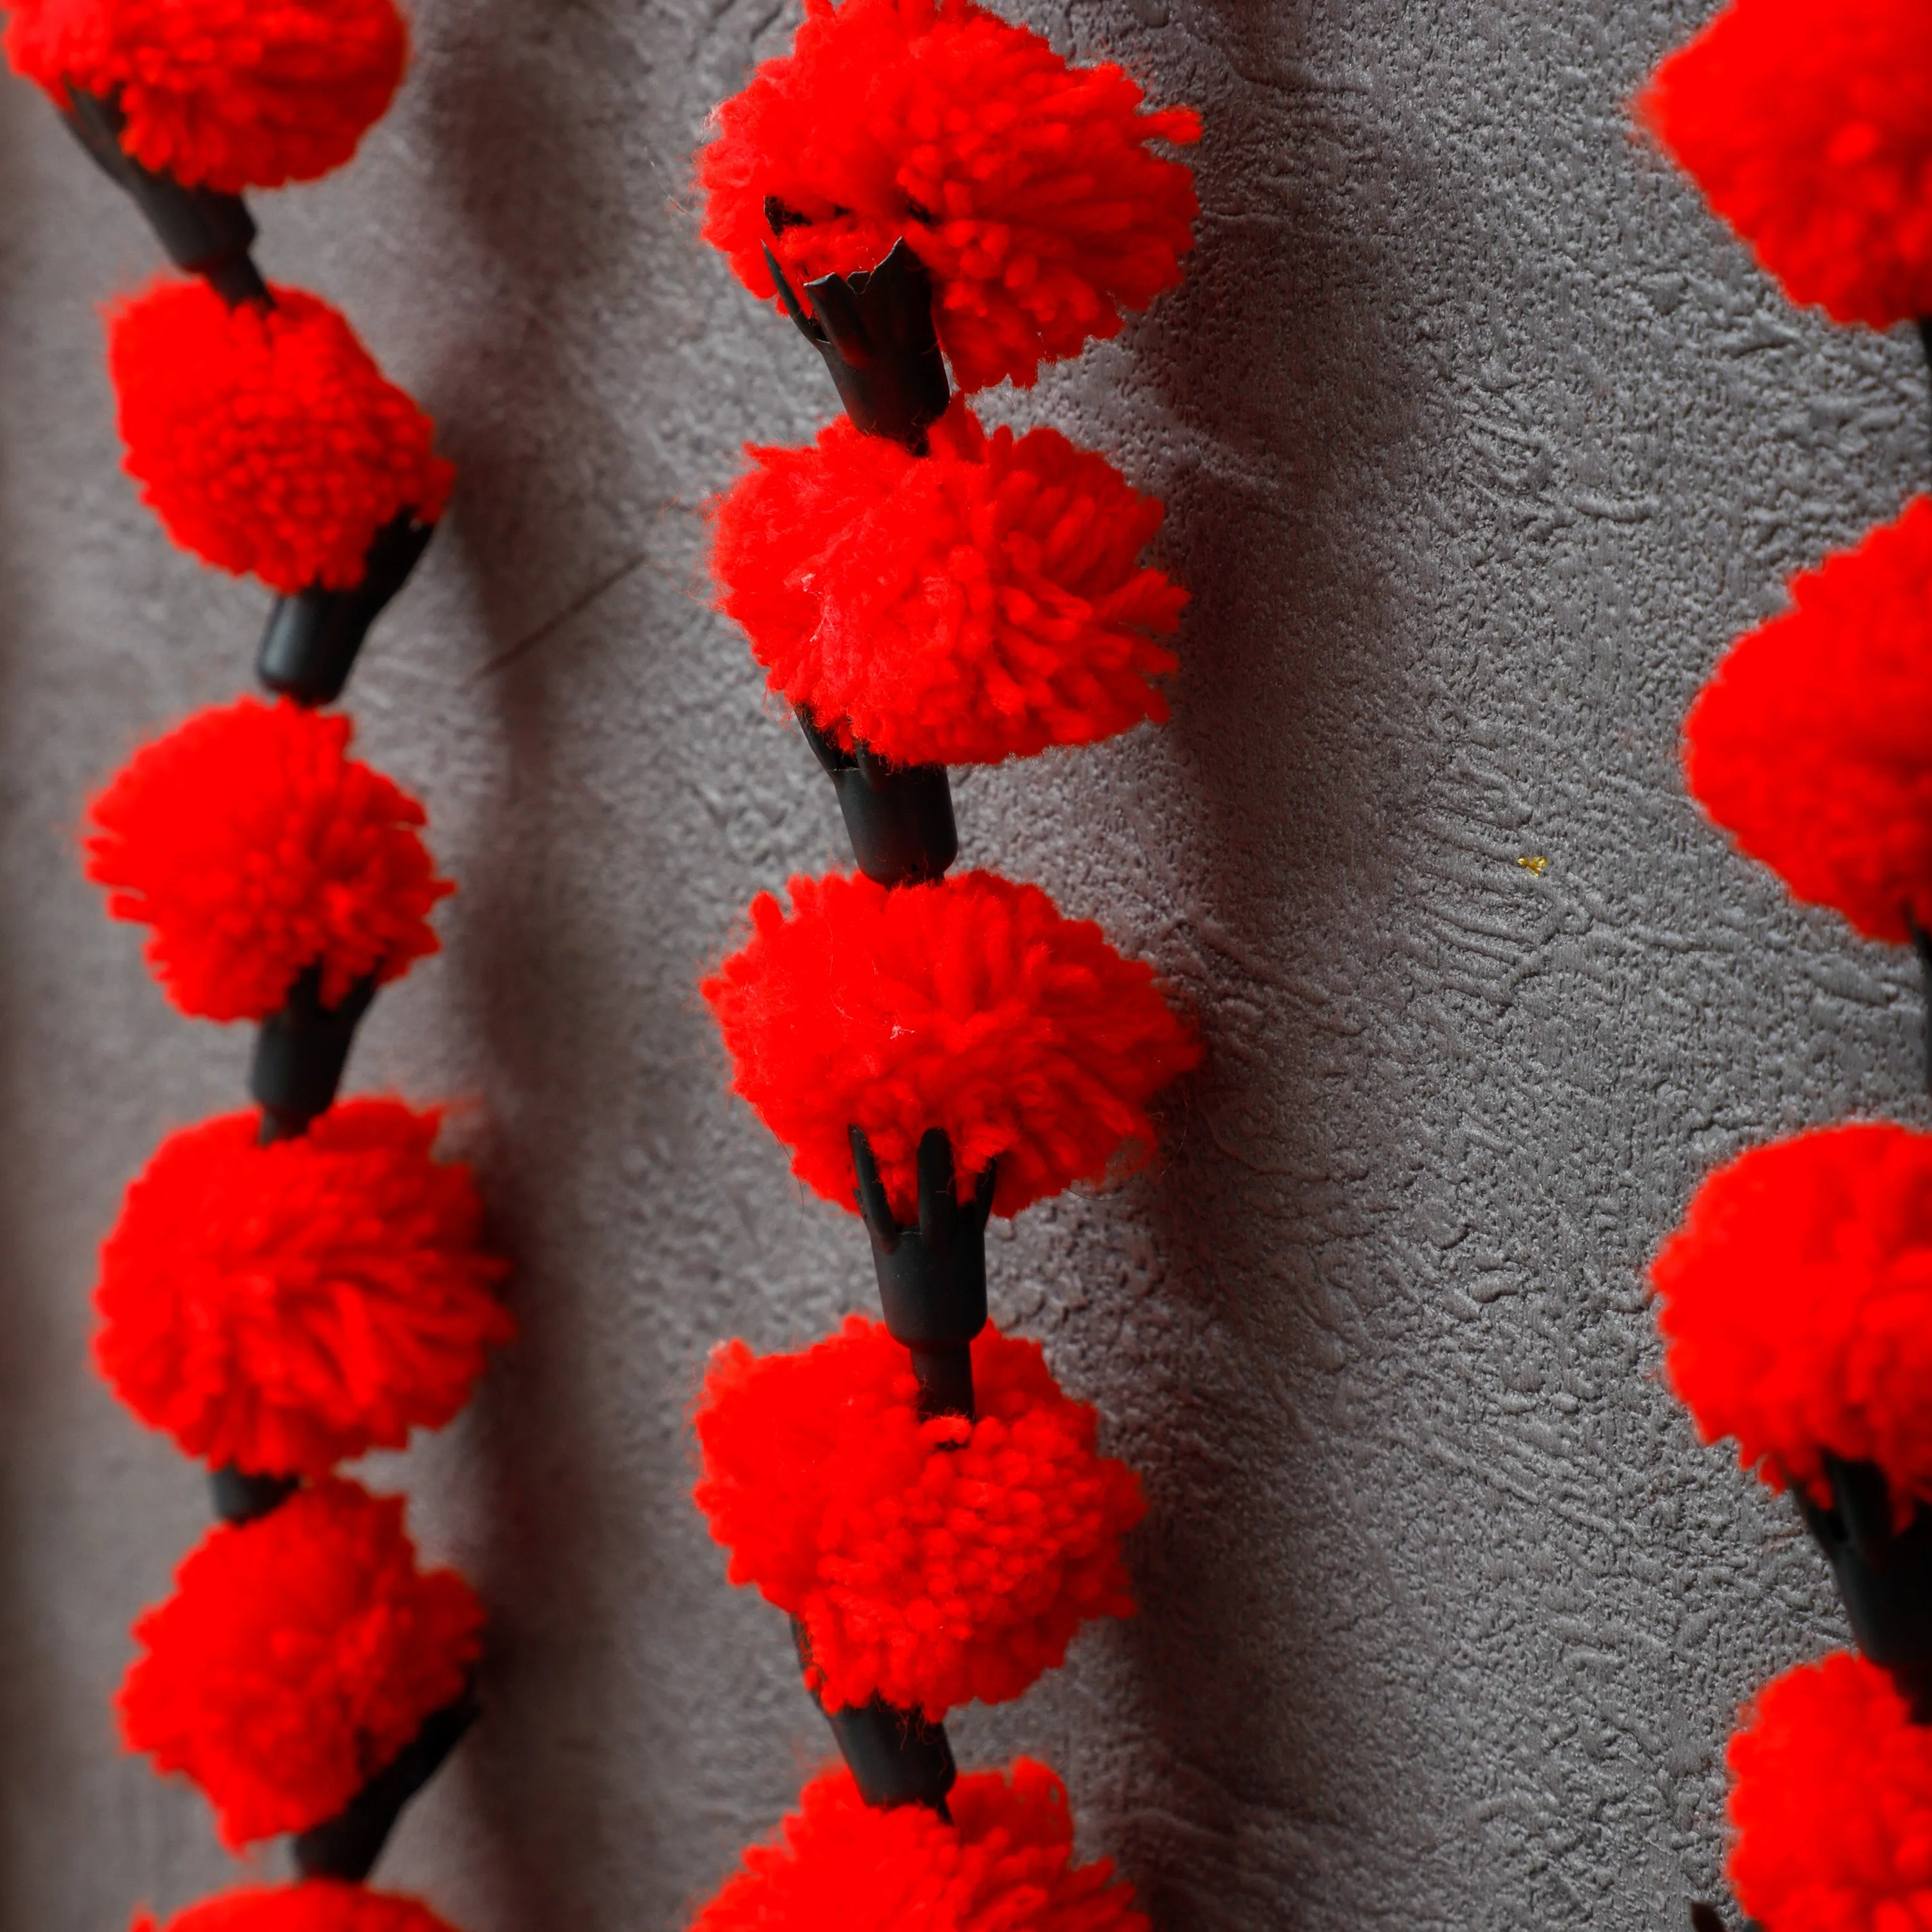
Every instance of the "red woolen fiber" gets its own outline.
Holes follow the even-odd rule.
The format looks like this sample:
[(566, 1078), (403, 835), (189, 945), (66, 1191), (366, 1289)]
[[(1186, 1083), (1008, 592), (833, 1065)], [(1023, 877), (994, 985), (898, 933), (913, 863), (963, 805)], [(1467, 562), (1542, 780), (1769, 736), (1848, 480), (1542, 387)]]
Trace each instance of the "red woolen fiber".
[(206, 710), (138, 752), (90, 806), (87, 876), (110, 890), (110, 913), (152, 928), (146, 954), (155, 976), (183, 1013), (219, 1020), (261, 1019), (279, 1007), (299, 972), (320, 962), (323, 1003), (332, 1007), (364, 976), (392, 980), (438, 946), (426, 915), (454, 886), (437, 877), (418, 830), (426, 820), (421, 804), (370, 767), (346, 756), (352, 728), (346, 717), (248, 698)]
[(949, 1796), (950, 1823), (921, 1805), (881, 1810), (866, 1806), (844, 1769), (827, 1772), (809, 1781), (776, 1841), (747, 1850), (740, 1869), (695, 1920), (693, 1932), (1147, 1932), (1150, 1922), (1108, 1859), (1076, 1866), (1067, 1797), (1058, 1778), (1043, 1765), (1022, 1756), (1007, 1776), (986, 1772), (961, 1777)]
[(1833, 908), (1867, 936), (1899, 944), (1910, 938), (1910, 920), (1932, 929), (1932, 498), (1918, 497), (1898, 519), (1790, 583), (1793, 608), (1744, 636), (1728, 652), (1692, 707), (1684, 725), (1684, 760), (1690, 790), (1746, 854), (1773, 868), (1796, 898)]
[(704, 1467), (695, 1495), (718, 1540), (731, 1552), (730, 1580), (755, 1585), (776, 1606), (804, 1622), (810, 1654), (808, 1678), (830, 1709), (863, 1703), (874, 1694), (938, 1720), (955, 1704), (1011, 1700), (1063, 1660), (1068, 1643), (1088, 1618), (1130, 1614), (1133, 1606), (1120, 1540), (1145, 1513), (1138, 1480), (1126, 1465), (1097, 1454), (1096, 1411), (1061, 1393), (1038, 1346), (985, 1330), (972, 1348), (976, 1417), (920, 1419), (909, 1356), (880, 1324), (852, 1316), (836, 1335), (800, 1354), (758, 1358), (740, 1341), (716, 1351), (695, 1419)]
[(229, 1114), (170, 1136), (128, 1191), (118, 1225), (103, 1247), (94, 1356), (105, 1378), (142, 1420), (169, 1432), (187, 1454), (253, 1473), (319, 1474), (372, 1448), (401, 1448), (413, 1427), (440, 1428), (462, 1408), (492, 1347), (512, 1335), (510, 1317), (490, 1291), (507, 1268), (481, 1246), (482, 1206), (467, 1167), (432, 1158), (440, 1114), (371, 1099), (337, 1105), (298, 1138), (260, 1146), (254, 1112)]
[(1122, 958), (1093, 922), (1066, 920), (1041, 890), (976, 871), (935, 884), (886, 890), (859, 875), (793, 879), (789, 916), (770, 892), (752, 904), (752, 938), (702, 986), (735, 1066), (734, 1088), (793, 1153), (793, 1172), (824, 1198), (853, 1209), (856, 1180), (848, 1131), (854, 1123), (866, 1130), (896, 1214), (908, 1224), (916, 1218), (916, 1148), (929, 1128), (944, 1128), (952, 1142), (962, 1200), (989, 1160), (998, 1160), (994, 1210), (1006, 1216), (1078, 1181), (1100, 1182), (1122, 1159), (1145, 1156), (1154, 1138), (1145, 1103), (1168, 1081), (1198, 1062), (1198, 1041), (1164, 1000), (1149, 965)]
[(454, 472), (434, 451), (431, 420), (382, 373), (340, 312), (310, 294), (277, 286), (273, 309), (230, 306), (203, 283), (164, 279), (110, 312), (109, 354), (128, 472), (176, 542), (220, 568), (254, 575), (285, 595), (313, 587), (352, 588), (362, 581), (367, 550), (377, 532), (404, 512), (432, 523), (445, 508)]
[(147, 1912), (136, 1913), (130, 1932), (453, 1932), (446, 1921), (418, 1900), (339, 1880), (319, 1878), (295, 1884), (244, 1887), (204, 1900), (182, 1910), (160, 1927)]
[(316, 178), (348, 160), (364, 132), (386, 110), (401, 77), (408, 52), (406, 29), (393, 0), (13, 0), (5, 51), (15, 70), (40, 83), (64, 106), (69, 84), (100, 97), (117, 96), (125, 119), (121, 145), (135, 160), (184, 184), (230, 192)]
[[(704, 233), (756, 295), (776, 293), (762, 248), (771, 244), (794, 282), (872, 268), (903, 235), (935, 278), (938, 332), (960, 388), (971, 392), (1006, 378), (1030, 385), (1040, 363), (1077, 355), (1086, 340), (1115, 335), (1124, 310), (1140, 310), (1178, 280), (1198, 208), (1188, 168), (1148, 152), (1149, 142), (1192, 142), (1201, 130), (1192, 110), (1142, 112), (1141, 89), (1114, 64), (1070, 68), (1040, 36), (963, 0), (809, 0), (792, 52), (761, 64), (748, 87), (718, 110), (718, 135), (698, 159), (706, 212)], [(765, 209), (768, 196), (782, 206), (786, 225), (774, 236)]]
[(1801, 1484), (1827, 1504), (1821, 1454), (1875, 1462), (1885, 1471), (1903, 1515), (1914, 1497), (1932, 1501), (1932, 1135), (1886, 1124), (1859, 1124), (1804, 1134), (1748, 1152), (1708, 1176), (1652, 1267), (1669, 1378), (1707, 1441), (1735, 1436), (1742, 1460), (1775, 1488)]
[(745, 627), (773, 689), (848, 744), (854, 736), (897, 764), (992, 763), (1058, 744), (1088, 743), (1167, 715), (1166, 700), (1152, 680), (1175, 668), (1175, 656), (1154, 640), (1174, 631), (1186, 593), (1138, 559), (1163, 516), (1158, 500), (1136, 494), (1112, 466), (1048, 428), (986, 434), (962, 400), (956, 400), (922, 458), (840, 418), (806, 449), (752, 448), (753, 466), (715, 506), (712, 567), (725, 610)]
[(178, 1569), (176, 1594), (137, 1619), (132, 1634), (146, 1652), (130, 1665), (117, 1699), (127, 1748), (152, 1754), (160, 1771), (184, 1772), (210, 1799), (224, 1841), (231, 1846), (328, 1820), (413, 1738), (426, 1718), (457, 1700), (481, 1651), (484, 1610), (472, 1586), (452, 1570), (421, 1572), (403, 1524), (404, 1503), (332, 1477), (298, 1491), (266, 1516), (244, 1525), (216, 1526)]
[(1697, 38), (1662, 64), (1639, 104), (1641, 113), (1712, 204), (1798, 304), (1821, 304), (1834, 320), (1883, 328), (1932, 311), (1932, 10), (1919, 0), (1732, 0)]
[(1883, 1670), (1850, 1653), (1840, 1652), (1778, 1676), (1760, 1692), (1727, 1751), (1733, 1781), (1729, 1808), (1734, 1836), (1727, 1873), (1742, 1910), (1771, 1932), (1913, 1932), (1932, 1923), (1932, 1729), (1911, 1724), (1906, 1708)]

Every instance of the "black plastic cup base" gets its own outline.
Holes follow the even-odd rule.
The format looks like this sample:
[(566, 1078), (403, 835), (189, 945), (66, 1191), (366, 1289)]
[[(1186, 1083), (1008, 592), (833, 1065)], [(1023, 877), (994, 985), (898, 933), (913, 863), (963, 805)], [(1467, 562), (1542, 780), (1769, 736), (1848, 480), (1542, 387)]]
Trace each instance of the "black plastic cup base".
[[(796, 327), (823, 358), (851, 422), (862, 432), (890, 438), (920, 456), (928, 451), (928, 427), (944, 414), (950, 400), (949, 382), (933, 322), (931, 276), (903, 237), (874, 268), (848, 276), (830, 275), (808, 283), (802, 302), (769, 246), (765, 256), (782, 301)], [(766, 214), (776, 234), (789, 224), (768, 200)]]
[(461, 1699), (427, 1719), (414, 1740), (335, 1817), (298, 1834), (293, 1842), (294, 1862), (302, 1879), (331, 1878), (359, 1883), (373, 1869), (404, 1808), (438, 1770), (475, 1720), (478, 1711), (473, 1691), (466, 1691)]
[(1904, 1531), (1894, 1531), (1888, 1487), (1883, 1472), (1871, 1462), (1849, 1462), (1828, 1454), (1822, 1459), (1834, 1498), (1831, 1509), (1820, 1508), (1800, 1488), (1793, 1490), (1805, 1523), (1828, 1561), (1859, 1652), (1890, 1676), (1917, 1724), (1932, 1723), (1932, 1509), (1920, 1505)]
[(795, 714), (815, 758), (831, 779), (855, 859), (866, 877), (886, 887), (939, 880), (958, 855), (958, 838), (947, 772), (944, 766), (894, 766), (874, 757), (862, 747), (848, 752), (831, 740), (802, 707)]
[(858, 1184), (855, 1198), (870, 1238), (884, 1323), (894, 1340), (909, 1348), (920, 1385), (922, 1415), (974, 1414), (970, 1347), (988, 1319), (985, 1236), (998, 1175), (992, 1163), (978, 1177), (973, 1198), (963, 1205), (957, 1200), (956, 1167), (950, 1139), (940, 1127), (923, 1134), (917, 1152), (919, 1220), (916, 1226), (902, 1227), (895, 1218), (867, 1136), (856, 1124), (848, 1130)]
[(70, 87), (64, 120), (97, 164), (134, 198), (172, 262), (186, 271), (201, 275), (231, 307), (250, 304), (270, 307), (273, 298), (250, 258), (256, 227), (242, 197), (205, 188), (187, 188), (169, 176), (152, 171), (124, 153), (119, 140), (124, 120), (117, 101)]
[(376, 982), (373, 975), (355, 984), (336, 1008), (324, 1008), (320, 1000), (320, 968), (314, 964), (297, 976), (282, 1008), (261, 1024), (251, 1064), (249, 1091), (262, 1112), (262, 1144), (298, 1137), (333, 1103), (358, 1025), (374, 999)]
[(314, 589), (277, 598), (258, 651), (257, 679), (266, 688), (309, 708), (333, 702), (340, 695), (372, 626), (409, 578), (434, 534), (434, 526), (405, 512), (380, 530), (366, 554), (363, 580), (353, 590), (336, 591)]
[(247, 1473), (231, 1464), (210, 1472), (210, 1490), (214, 1512), (223, 1522), (232, 1526), (243, 1525), (268, 1516), (301, 1486), (299, 1477)]

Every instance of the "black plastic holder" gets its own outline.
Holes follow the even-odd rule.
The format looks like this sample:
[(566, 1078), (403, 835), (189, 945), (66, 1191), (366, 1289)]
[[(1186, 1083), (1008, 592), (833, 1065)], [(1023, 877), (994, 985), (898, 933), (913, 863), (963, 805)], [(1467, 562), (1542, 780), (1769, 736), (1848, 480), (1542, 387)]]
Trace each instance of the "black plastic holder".
[(940, 1127), (926, 1131), (917, 1149), (918, 1220), (916, 1226), (901, 1226), (894, 1216), (867, 1136), (856, 1125), (849, 1130), (857, 1179), (856, 1201), (870, 1238), (885, 1325), (894, 1340), (908, 1348), (920, 1384), (922, 1415), (974, 1415), (970, 1346), (988, 1319), (985, 1236), (996, 1182), (995, 1166), (990, 1163), (978, 1178), (972, 1198), (963, 1205), (957, 1199), (956, 1166), (950, 1138)]
[[(902, 1709), (875, 1696), (866, 1704), (829, 1712), (815, 1689), (812, 1698), (826, 1722), (865, 1802), (874, 1808), (893, 1808), (909, 1804), (920, 1804), (947, 1816), (946, 1796), (957, 1778), (957, 1768), (945, 1730), (916, 1712)], [(802, 1623), (794, 1618), (791, 1629), (802, 1667), (810, 1670), (810, 1648)]]
[(258, 681), (267, 689), (309, 708), (332, 703), (340, 694), (372, 626), (411, 574), (434, 534), (435, 527), (406, 511), (378, 531), (366, 555), (364, 578), (356, 587), (343, 591), (314, 588), (276, 599), (257, 654)]
[(1829, 1562), (1855, 1640), (1864, 1657), (1886, 1671), (1908, 1706), (1914, 1723), (1932, 1723), (1932, 1509), (1920, 1504), (1903, 1532), (1894, 1528), (1889, 1490), (1883, 1472), (1871, 1462), (1847, 1462), (1827, 1454), (1822, 1459), (1834, 1499), (1832, 1508), (1820, 1508), (1802, 1489), (1794, 1489), (1806, 1526)]
[(214, 1514), (224, 1523), (239, 1526), (268, 1515), (300, 1486), (300, 1479), (294, 1476), (245, 1473), (231, 1463), (210, 1472), (211, 1498)]
[(260, 1138), (264, 1144), (298, 1136), (332, 1104), (344, 1070), (356, 1028), (373, 1000), (377, 984), (373, 974), (356, 983), (334, 1009), (321, 1004), (320, 967), (312, 964), (296, 977), (282, 1008), (260, 1024), (250, 1072), (250, 1096), (263, 1112)]
[[(851, 422), (864, 433), (886, 436), (920, 456), (928, 450), (928, 427), (944, 414), (950, 400), (949, 382), (932, 317), (932, 282), (923, 265), (903, 237), (873, 269), (848, 276), (828, 275), (806, 284), (802, 301), (769, 245), (765, 256), (782, 302), (796, 328), (823, 358)], [(768, 200), (766, 214), (776, 232), (784, 227), (783, 211)]]
[(125, 119), (116, 99), (89, 94), (70, 86), (63, 119), (91, 157), (135, 201), (171, 260), (178, 267), (202, 277), (230, 306), (272, 306), (272, 296), (250, 254), (258, 232), (252, 217), (239, 195), (184, 187), (170, 176), (149, 170), (126, 154), (119, 140)]
[(801, 707), (796, 716), (817, 760), (831, 779), (855, 859), (865, 876), (885, 886), (933, 881), (942, 878), (958, 854), (958, 838), (946, 768), (943, 766), (896, 766), (876, 757), (862, 746), (849, 752), (834, 742)]
[(357, 1883), (368, 1877), (404, 1808), (435, 1774), (475, 1720), (478, 1708), (472, 1688), (456, 1702), (428, 1718), (415, 1738), (334, 1817), (295, 1837), (292, 1849), (296, 1869), (304, 1880), (328, 1877)]

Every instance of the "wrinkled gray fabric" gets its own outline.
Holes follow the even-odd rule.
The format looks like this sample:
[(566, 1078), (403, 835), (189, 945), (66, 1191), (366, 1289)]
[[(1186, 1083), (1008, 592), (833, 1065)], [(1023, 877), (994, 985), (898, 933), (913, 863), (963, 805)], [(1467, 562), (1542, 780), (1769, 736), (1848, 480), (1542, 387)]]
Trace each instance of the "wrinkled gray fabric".
[[(1048, 886), (1158, 964), (1201, 1014), (1210, 1058), (1152, 1171), (1101, 1196), (1035, 1210), (992, 1245), (999, 1316), (1045, 1342), (1145, 1477), (1138, 1621), (1084, 1637), (1068, 1668), (999, 1712), (955, 1725), (963, 1756), (1026, 1749), (1065, 1773), (1090, 1851), (1112, 1852), (1164, 1928), (1682, 1927), (1722, 1846), (1722, 1747), (1736, 1701), (1764, 1676), (1843, 1640), (1820, 1566), (1787, 1511), (1700, 1448), (1658, 1383), (1640, 1270), (1711, 1160), (1778, 1130), (1856, 1112), (1919, 1120), (1916, 988), (1903, 958), (1800, 914), (1726, 850), (1684, 801), (1673, 743), (1688, 698), (1737, 628), (1774, 606), (1787, 571), (1889, 512), (1928, 473), (1928, 410), (1917, 350), (1791, 313), (1628, 131), (1622, 104), (1706, 9), (1536, 0), (1036, 0), (1026, 16), (1078, 55), (1125, 60), (1162, 100), (1204, 110), (1200, 246), (1184, 289), (1034, 394), (992, 406), (1079, 435), (1172, 505), (1158, 555), (1194, 587), (1172, 726), (1098, 749), (968, 777), (958, 788), (965, 856)], [(864, 1243), (854, 1222), (801, 1196), (761, 1127), (729, 1099), (694, 990), (752, 893), (842, 856), (830, 790), (706, 604), (700, 508), (749, 438), (801, 439), (830, 407), (816, 362), (697, 244), (686, 158), (712, 106), (793, 16), (764, 6), (616, 0), (417, 0), (419, 58), (395, 113), (325, 184), (263, 198), (262, 261), (346, 307), (395, 378), (419, 394), (463, 478), (448, 526), (379, 633), (350, 694), (364, 748), (420, 793), (461, 896), (441, 914), (444, 953), (384, 997), (358, 1046), (350, 1085), (455, 1100), (514, 1256), (518, 1347), (460, 1426), (376, 1474), (410, 1487), (424, 1545), (475, 1576), (494, 1610), (483, 1724), (406, 1820), (384, 1868), (470, 1932), (632, 1932), (674, 1924), (768, 1828), (826, 1741), (795, 1681), (782, 1618), (726, 1583), (689, 1501), (688, 1406), (708, 1347), (741, 1333), (764, 1347), (803, 1341), (870, 1304)], [(235, 1877), (199, 1800), (117, 1754), (108, 1703), (128, 1625), (206, 1521), (197, 1476), (93, 1379), (86, 1352), (93, 1254), (120, 1190), (170, 1126), (238, 1103), (248, 1041), (176, 1018), (77, 874), (74, 826), (88, 791), (142, 735), (246, 683), (266, 598), (172, 551), (118, 472), (97, 306), (151, 268), (154, 250), (43, 103), (0, 87), (0, 1906), (17, 1932), (116, 1932), (138, 1901), (171, 1909)]]

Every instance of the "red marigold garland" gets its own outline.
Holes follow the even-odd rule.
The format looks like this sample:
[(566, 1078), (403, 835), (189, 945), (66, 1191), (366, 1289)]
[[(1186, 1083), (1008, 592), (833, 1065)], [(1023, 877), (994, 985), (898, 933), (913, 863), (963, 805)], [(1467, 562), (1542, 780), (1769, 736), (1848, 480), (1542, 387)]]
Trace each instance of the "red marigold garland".
[(955, 400), (922, 458), (838, 419), (806, 449), (752, 448), (753, 466), (715, 506), (712, 560), (725, 611), (743, 626), (773, 689), (844, 746), (859, 742), (898, 765), (993, 763), (1058, 745), (1089, 743), (1168, 715), (1158, 682), (1178, 662), (1161, 642), (1176, 627), (1186, 593), (1138, 557), (1161, 524), (1162, 505), (1132, 490), (1112, 466), (1049, 428), (986, 434), (962, 399)]
[[(1807, 1525), (1830, 1563), (1860, 1652), (1790, 1672), (1764, 1690), (1732, 1747), (1732, 1882), (1741, 1904), (1770, 1932), (1880, 1932), (1932, 1922), (1932, 1438), (1923, 1426), (1932, 1341), (1932, 1136), (1874, 1124), (1810, 1133), (1744, 1154), (1707, 1178), (1652, 1267), (1670, 1378), (1707, 1439), (1735, 1436), (1742, 1460), (1774, 1487), (1793, 1486)], [(1832, 907), (1867, 937), (1918, 944), (1932, 1009), (1932, 694), (1926, 599), (1932, 584), (1932, 500), (1922, 497), (1855, 548), (1792, 580), (1791, 608), (1735, 643), (1692, 707), (1684, 733), (1688, 788), (1712, 818), (1802, 900)], [(1915, 319), (1932, 353), (1932, 14), (1914, 0), (1852, 0), (1821, 9), (1793, 0), (1731, 0), (1697, 39), (1662, 64), (1639, 105), (1651, 125), (1795, 301), (1880, 328)]]
[(740, 1582), (754, 1582), (793, 1619), (803, 1668), (850, 1770), (814, 1782), (779, 1845), (757, 1849), (697, 1922), (704, 1932), (778, 1925), (955, 1931), (1142, 1932), (1145, 1922), (1106, 1867), (1073, 1868), (1064, 1793), (1041, 1767), (959, 1780), (940, 1718), (958, 1702), (1013, 1697), (1059, 1660), (1083, 1621), (1132, 1607), (1120, 1541), (1143, 1508), (1131, 1472), (1096, 1454), (1097, 1416), (1058, 1390), (1037, 1348), (986, 1328), (986, 1222), (1147, 1156), (1151, 1096), (1200, 1054), (1148, 966), (1122, 958), (1092, 923), (1064, 918), (1042, 892), (982, 872), (944, 878), (958, 850), (946, 764), (994, 762), (1161, 720), (1183, 591), (1141, 560), (1161, 506), (1052, 430), (986, 432), (946, 380), (968, 392), (1076, 352), (1176, 280), (1197, 207), (1188, 170), (1148, 146), (1197, 136), (1191, 112), (1150, 112), (1118, 68), (1070, 68), (1040, 37), (964, 0), (809, 0), (794, 45), (723, 106), (698, 166), (709, 238), (755, 293), (776, 297), (825, 362), (848, 415), (804, 450), (752, 449), (752, 469), (714, 506), (713, 579), (832, 782), (861, 874), (792, 880), (790, 911), (760, 894), (748, 940), (704, 982), (742, 1095), (789, 1148), (800, 1180), (865, 1220), (886, 1321), (857, 1321), (803, 1354), (759, 1358), (739, 1342), (716, 1354), (695, 1420), (705, 1460), (698, 1496)]
[(880, 1324), (850, 1316), (838, 1334), (800, 1354), (758, 1358), (740, 1341), (716, 1351), (695, 1419), (705, 1468), (695, 1494), (718, 1540), (731, 1551), (730, 1580), (752, 1585), (804, 1626), (809, 1681), (829, 1709), (863, 1704), (875, 1695), (938, 1721), (956, 1704), (1013, 1699), (1063, 1659), (1070, 1640), (1089, 1618), (1130, 1614), (1133, 1606), (1120, 1542), (1144, 1513), (1138, 1480), (1124, 1465), (1096, 1454), (1097, 1414), (1058, 1390), (1038, 1346), (985, 1330), (973, 1346), (976, 1417), (921, 1418), (908, 1354)]
[(419, 1569), (398, 1498), (380, 1498), (330, 1473), (336, 1462), (452, 1418), (511, 1323), (491, 1292), (505, 1270), (481, 1240), (481, 1207), (467, 1169), (432, 1156), (441, 1115), (386, 1100), (334, 1103), (356, 1027), (377, 988), (436, 948), (427, 916), (451, 886), (434, 874), (417, 801), (348, 754), (349, 721), (313, 710), (339, 695), (369, 628), (423, 554), (452, 481), (425, 414), (385, 379), (344, 317), (314, 296), (266, 284), (250, 254), (256, 229), (238, 190), (314, 176), (346, 159), (400, 80), (407, 34), (392, 0), (11, 0), (8, 58), (51, 93), (83, 146), (147, 214), (169, 256), (200, 280), (162, 282), (113, 310), (109, 347), (130, 472), (178, 544), (277, 590), (256, 670), (278, 701), (210, 708), (142, 749), (93, 802), (87, 864), (116, 915), (148, 925), (149, 963), (183, 1012), (260, 1022), (249, 1085), (259, 1108), (172, 1135), (135, 1184), (101, 1258), (98, 1365), (134, 1411), (211, 1464), (218, 1526), (180, 1567), (176, 1594), (143, 1614), (118, 1704), (127, 1743), (200, 1784), (230, 1845), (290, 1831), (302, 1885), (244, 1889), (177, 1915), (180, 1932), (449, 1932), (426, 1906), (364, 1888), (390, 1828), (472, 1718), (484, 1612), (474, 1591), (452, 1571)]
[(420, 1571), (403, 1523), (404, 1502), (332, 1477), (302, 1489), (257, 1521), (215, 1526), (178, 1569), (175, 1595), (140, 1616), (132, 1634), (146, 1652), (130, 1666), (117, 1700), (128, 1748), (152, 1755), (159, 1769), (189, 1775), (214, 1806), (222, 1839), (232, 1847), (280, 1832), (300, 1832), (332, 1817), (413, 1738), (427, 1718), (460, 1696), (480, 1652), (483, 1609), (472, 1587), (453, 1570)]

